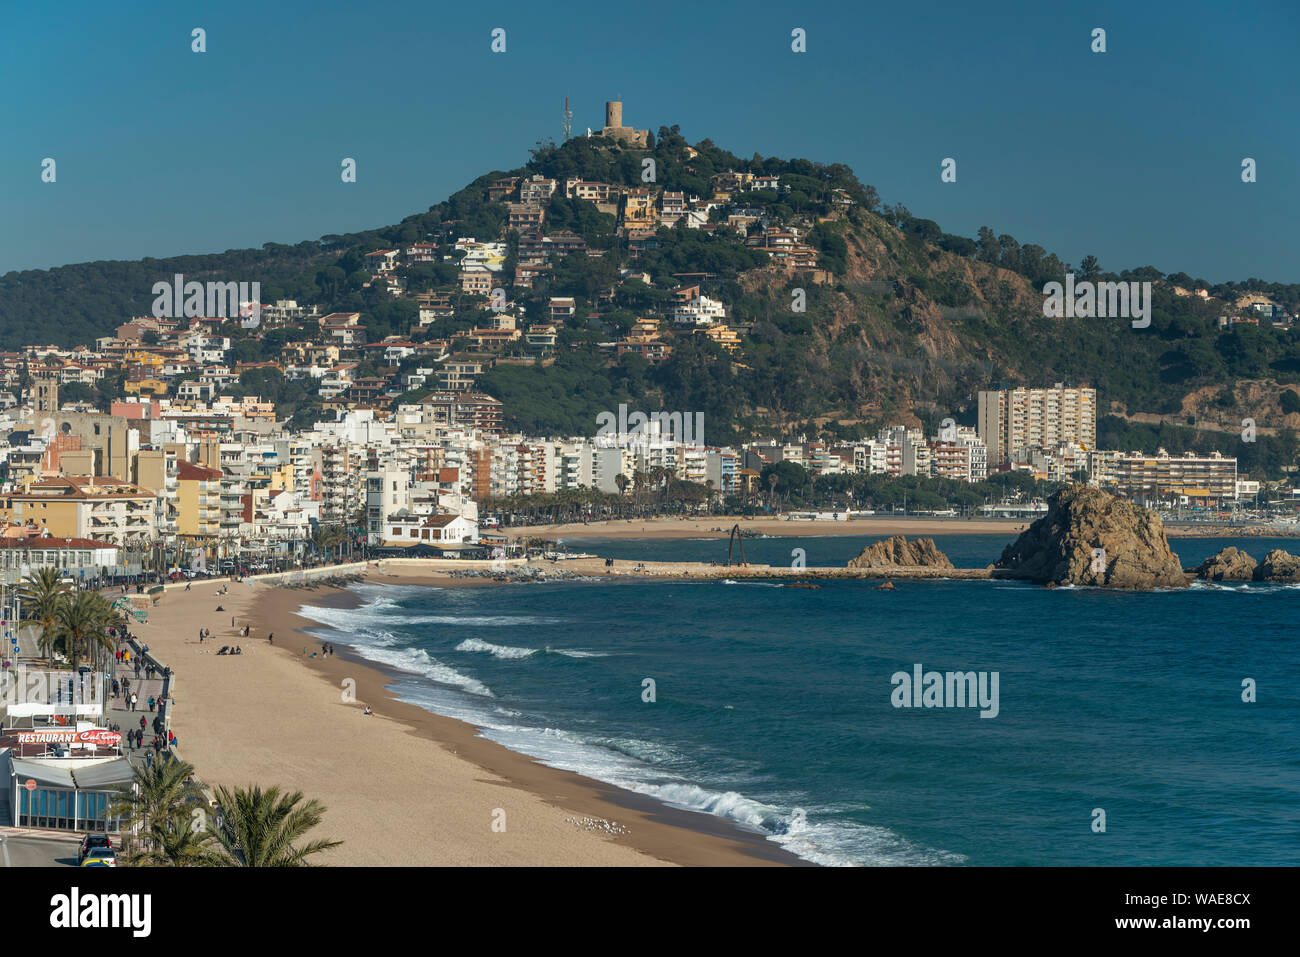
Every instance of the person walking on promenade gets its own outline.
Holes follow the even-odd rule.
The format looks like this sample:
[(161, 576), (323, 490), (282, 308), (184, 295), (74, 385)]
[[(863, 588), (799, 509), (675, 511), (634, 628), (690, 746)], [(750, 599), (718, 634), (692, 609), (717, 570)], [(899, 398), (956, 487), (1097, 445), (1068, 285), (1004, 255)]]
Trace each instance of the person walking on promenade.
[(155, 699), (152, 695), (147, 698), (147, 705), (150, 713), (153, 713), (155, 708)]
[(138, 698), (136, 694), (132, 692), (130, 699), (130, 709), (133, 713), (136, 709)]

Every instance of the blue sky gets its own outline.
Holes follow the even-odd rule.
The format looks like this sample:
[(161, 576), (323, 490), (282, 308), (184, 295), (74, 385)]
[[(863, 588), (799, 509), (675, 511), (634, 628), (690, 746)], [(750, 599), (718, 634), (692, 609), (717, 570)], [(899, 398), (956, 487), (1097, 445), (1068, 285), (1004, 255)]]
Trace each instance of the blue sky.
[[(538, 138), (560, 136), (563, 98), (572, 100), (575, 130), (602, 125), (604, 100), (622, 95), (626, 124), (653, 130), (676, 123), (690, 142), (707, 137), (741, 157), (756, 153), (850, 164), (884, 199), (971, 237), (981, 224), (1043, 246), (1075, 265), (1090, 252), (1109, 270), (1148, 264), (1214, 281), (1249, 277), (1300, 283), (1296, 235), (1300, 204), (1297, 43), (1300, 8), (1293, 0), (1252, 4), (1249, 12), (1213, 3), (938, 2), (908, 5), (737, 3), (434, 4), (426, 2), (173, 2), (33, 4), (7, 10), (0, 40), (0, 181), (0, 272), (86, 261), (221, 251), (385, 225), (428, 208), (483, 172), (520, 166)], [(338, 173), (344, 156), (358, 160), (358, 183), (344, 185)], [(507, 53), (489, 51), (492, 28), (507, 29)], [(792, 28), (807, 30), (808, 53), (790, 52)], [(206, 29), (208, 53), (190, 52), (192, 28)], [(940, 162), (957, 159), (957, 183), (940, 183)], [(1107, 30), (1107, 53), (1090, 52), (1092, 28)], [(1258, 162), (1258, 183), (1241, 183), (1241, 160)], [(39, 179), (44, 157), (57, 161), (57, 183)]]

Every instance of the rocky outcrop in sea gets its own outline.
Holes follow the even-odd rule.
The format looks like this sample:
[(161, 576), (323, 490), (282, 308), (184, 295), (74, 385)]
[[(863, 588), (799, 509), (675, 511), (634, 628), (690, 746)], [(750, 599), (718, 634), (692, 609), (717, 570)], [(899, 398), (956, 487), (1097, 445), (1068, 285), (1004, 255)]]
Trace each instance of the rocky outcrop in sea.
[(1007, 546), (995, 567), (1009, 577), (1025, 579), (1042, 584), (1064, 584), (1138, 590), (1187, 587), (1187, 577), (1167, 541), (1161, 520), (1157, 514), (1110, 493), (1083, 485), (1071, 485), (1057, 492), (1048, 501), (1048, 512), (1032, 524), (1015, 542)]
[(1227, 547), (1204, 561), (1193, 570), (1198, 579), (1208, 581), (1248, 582), (1253, 580), (1257, 567), (1256, 561), (1249, 554), (1234, 547)]
[(858, 556), (848, 561), (846, 568), (872, 568), (920, 567), (953, 568), (951, 561), (939, 550), (931, 538), (919, 538), (909, 543), (902, 534), (867, 545)]
[(1300, 557), (1294, 556), (1281, 549), (1274, 549), (1269, 551), (1254, 569), (1253, 580), (1259, 582), (1286, 584), (1300, 583)]

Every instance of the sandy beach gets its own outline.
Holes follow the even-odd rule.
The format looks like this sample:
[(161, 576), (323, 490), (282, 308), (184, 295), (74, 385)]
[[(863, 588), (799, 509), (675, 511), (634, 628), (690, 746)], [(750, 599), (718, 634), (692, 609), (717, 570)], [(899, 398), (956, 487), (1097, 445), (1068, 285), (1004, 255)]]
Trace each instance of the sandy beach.
[(1005, 535), (1013, 536), (1028, 527), (1029, 520), (915, 518), (880, 516), (855, 519), (851, 521), (764, 519), (713, 516), (704, 518), (685, 518), (673, 517), (530, 526), (513, 526), (503, 530), (510, 539), (529, 537), (613, 539), (726, 537), (733, 525), (739, 524), (742, 530), (774, 536), (887, 536), (902, 534), (910, 537), (961, 534)]
[[(471, 726), (393, 699), (384, 689), (391, 677), (341, 654), (326, 660), (303, 655), (320, 647), (299, 630), (312, 624), (294, 614), (302, 605), (355, 602), (353, 593), (333, 588), (287, 589), (264, 583), (230, 583), (230, 594), (218, 597), (219, 581), (169, 589), (136, 632), (177, 674), (173, 723), (181, 757), (193, 764), (205, 784), (280, 786), (322, 800), (328, 812), (313, 836), (343, 840), (345, 844), (319, 857), (327, 865), (791, 865), (803, 863), (777, 846), (710, 815), (668, 808), (650, 799), (540, 764), (478, 736)], [(613, 836), (565, 820), (586, 817), (615, 822), (627, 831)], [(439, 580), (400, 572), (375, 576), (376, 582)], [(241, 656), (217, 656), (222, 644), (241, 645)], [(213, 637), (199, 646), (199, 628), (210, 627)], [(247, 623), (253, 628), (248, 639), (235, 634)], [(368, 703), (376, 714), (362, 714)]]

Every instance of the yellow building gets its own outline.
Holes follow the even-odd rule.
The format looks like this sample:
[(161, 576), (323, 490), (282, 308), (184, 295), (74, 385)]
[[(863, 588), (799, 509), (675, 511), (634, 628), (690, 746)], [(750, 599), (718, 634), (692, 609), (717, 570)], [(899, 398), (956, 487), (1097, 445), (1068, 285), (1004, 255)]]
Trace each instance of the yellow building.
[(177, 515), (177, 533), (182, 537), (197, 543), (215, 540), (221, 533), (221, 481), (223, 474), (220, 469), (209, 468), (181, 460), (177, 465), (177, 489), (176, 493)]
[(157, 533), (158, 500), (155, 493), (128, 482), (105, 476), (76, 476), (45, 479), (29, 483), (24, 489), (9, 496), (9, 517), (15, 524), (31, 524), (56, 537), (88, 539), (113, 542), (120, 545), (142, 544), (154, 538)]
[(162, 397), (166, 395), (169, 387), (166, 381), (156, 378), (142, 378), (124, 382), (124, 391), (128, 394)]
[(634, 187), (625, 194), (620, 226), (625, 229), (641, 227), (652, 228), (657, 224), (656, 196), (653, 189), (642, 187)]
[(741, 343), (739, 334), (724, 324), (719, 324), (698, 329), (697, 332), (709, 340), (717, 343), (729, 352), (733, 354), (739, 351)]

